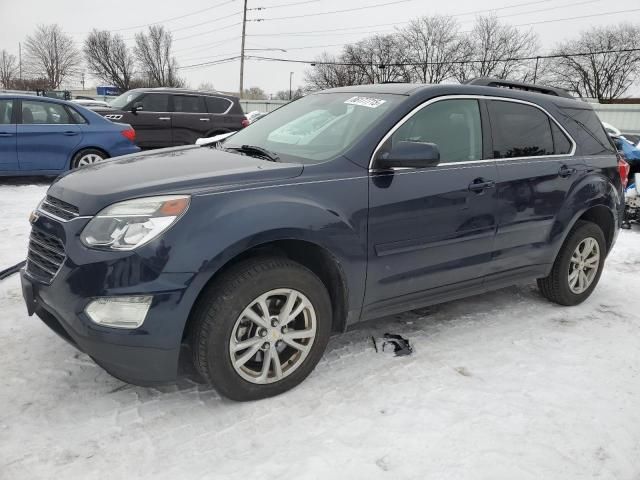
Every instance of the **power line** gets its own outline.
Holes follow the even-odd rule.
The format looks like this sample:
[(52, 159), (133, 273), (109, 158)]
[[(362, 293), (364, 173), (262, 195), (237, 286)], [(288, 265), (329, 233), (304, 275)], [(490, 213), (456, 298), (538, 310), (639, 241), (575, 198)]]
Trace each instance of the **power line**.
[(238, 11), (231, 14), (211, 20), (192, 25), (176, 28), (170, 31), (173, 32), (180, 31), (188, 29), (193, 28), (207, 24), (215, 23), (225, 19), (233, 17), (238, 15), (242, 12)]
[(395, 1), (371, 5), (346, 9), (322, 12), (280, 17), (276, 17), (261, 19), (255, 19), (249, 21), (269, 21), (302, 18), (316, 16), (320, 16), (349, 12), (382, 7), (392, 5), (411, 2), (417, 0), (395, 0)]
[[(117, 29), (107, 29), (112, 32), (116, 32), (139, 29), (154, 25), (165, 23), (172, 21), (181, 19), (215, 9), (224, 6), (228, 4), (234, 3), (234, 0), (229, 0), (200, 10), (199, 10), (178, 16), (150, 23), (142, 24), (134, 26), (129, 27), (125, 27)], [(85, 34), (90, 32), (81, 32)]]
[[(432, 65), (447, 65), (458, 64), (481, 63), (489, 61), (498, 62), (527, 61), (541, 59), (564, 58), (617, 53), (640, 52), (640, 48), (635, 48), (631, 49), (626, 49), (608, 50), (567, 54), (559, 54), (541, 55), (522, 57), (510, 57), (498, 59), (465, 60), (453, 61), (431, 62), (391, 62), (379, 65), (378, 66), (382, 68), (393, 66), (409, 66)], [(248, 59), (256, 60), (317, 65), (356, 66), (364, 65), (362, 63), (348, 62), (334, 62), (311, 60), (287, 59), (271, 57), (255, 56), (247, 56)]]
[[(544, 59), (565, 58), (616, 53), (640, 52), (640, 47), (633, 49), (628, 49), (606, 50), (591, 52), (584, 52), (568, 54), (555, 54), (520, 57), (511, 57), (500, 59), (493, 59), (492, 61), (502, 62), (515, 61), (528, 61)], [(246, 55), (244, 59), (249, 60), (280, 62), (313, 65), (360, 66), (365, 64), (350, 62), (327, 62), (312, 60), (286, 59), (281, 58), (258, 56), (250, 56)], [(453, 64), (481, 63), (488, 60), (483, 60), (469, 60), (434, 62), (392, 62), (381, 65), (372, 65), (381, 68), (396, 66), (442, 65)], [(239, 55), (222, 59), (178, 67), (182, 69), (213, 66), (241, 59)]]
[(212, 33), (216, 33), (236, 26), (241, 25), (242, 22), (237, 22), (232, 24), (224, 26), (217, 28), (216, 29), (189, 35), (188, 36), (180, 37), (173, 39), (175, 41), (179, 41), (205, 35)]
[(218, 41), (204, 45), (197, 45), (197, 46), (180, 49), (173, 52), (174, 53), (189, 51), (192, 52), (204, 50), (224, 44), (239, 39), (240, 37), (238, 34), (237, 36), (231, 37)]

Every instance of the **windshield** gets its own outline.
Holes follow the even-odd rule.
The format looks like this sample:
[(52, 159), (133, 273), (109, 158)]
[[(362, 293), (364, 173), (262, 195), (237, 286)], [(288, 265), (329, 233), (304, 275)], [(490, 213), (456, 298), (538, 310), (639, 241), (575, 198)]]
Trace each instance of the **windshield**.
[(258, 146), (276, 154), (284, 161), (311, 163), (321, 162), (337, 156), (351, 146), (365, 131), (394, 106), (402, 100), (400, 96), (381, 94), (358, 95), (351, 93), (331, 93), (329, 94), (313, 94), (286, 105), (264, 117), (234, 135), (224, 142), (223, 148), (238, 148), (244, 145)]
[(114, 108), (121, 109), (123, 108), (136, 98), (141, 95), (141, 92), (128, 91), (112, 100), (109, 103), (110, 106)]

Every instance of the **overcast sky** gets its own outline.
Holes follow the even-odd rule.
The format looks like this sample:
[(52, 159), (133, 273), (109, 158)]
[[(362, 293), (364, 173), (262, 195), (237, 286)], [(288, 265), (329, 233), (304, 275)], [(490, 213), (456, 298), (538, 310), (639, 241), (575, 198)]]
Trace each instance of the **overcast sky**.
[[(247, 18), (265, 20), (247, 22), (247, 49), (283, 49), (288, 51), (250, 51), (246, 54), (308, 60), (325, 50), (338, 53), (342, 44), (354, 41), (373, 33), (387, 33), (411, 19), (423, 15), (442, 14), (455, 15), (464, 31), (471, 27), (475, 15), (495, 9), (495, 14), (512, 25), (534, 24), (520, 28), (532, 28), (539, 36), (543, 52), (547, 51), (558, 41), (570, 38), (593, 25), (605, 25), (627, 21), (640, 23), (640, 3), (636, 0), (483, 0), (428, 1), (422, 0), (249, 0), (249, 8), (265, 8), (250, 11)], [(173, 32), (175, 54), (181, 67), (236, 56), (240, 50), (242, 0), (183, 0), (179, 1), (139, 0), (104, 0), (100, 1), (70, 0), (58, 1), (0, 0), (0, 48), (18, 55), (18, 45), (38, 24), (57, 23), (75, 38), (79, 47), (87, 32), (94, 28), (120, 33), (133, 45), (133, 35), (144, 25), (155, 22), (162, 23)], [(249, 60), (245, 68), (245, 87), (259, 86), (270, 93), (289, 88), (289, 73), (293, 71), (293, 87), (304, 84), (305, 65)], [(224, 64), (181, 69), (181, 74), (193, 88), (207, 81), (220, 90), (237, 91), (239, 79), (239, 61)], [(311, 14), (385, 4), (389, 5), (348, 12), (302, 17)], [(636, 12), (614, 13), (635, 8)], [(588, 17), (568, 20), (559, 20), (577, 16)], [(164, 21), (180, 15), (184, 18)], [(90, 78), (88, 85), (98, 83)], [(283, 19), (277, 17), (300, 17)]]

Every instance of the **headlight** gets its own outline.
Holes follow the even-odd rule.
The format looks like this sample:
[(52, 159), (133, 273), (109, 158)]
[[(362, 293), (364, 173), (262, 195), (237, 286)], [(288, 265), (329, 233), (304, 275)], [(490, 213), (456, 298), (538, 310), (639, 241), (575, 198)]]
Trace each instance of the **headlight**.
[(104, 209), (95, 216), (82, 231), (81, 240), (87, 247), (117, 250), (131, 250), (152, 240), (173, 225), (186, 211), (190, 202), (190, 197), (181, 195), (171, 195), (136, 199), (114, 204)]

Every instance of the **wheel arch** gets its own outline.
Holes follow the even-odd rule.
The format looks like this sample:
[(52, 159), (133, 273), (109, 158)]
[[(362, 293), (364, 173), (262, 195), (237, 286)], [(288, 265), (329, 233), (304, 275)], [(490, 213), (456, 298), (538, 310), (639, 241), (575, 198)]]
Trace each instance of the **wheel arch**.
[(348, 281), (339, 259), (326, 248), (312, 241), (295, 238), (282, 238), (262, 242), (237, 252), (231, 256), (217, 269), (209, 277), (200, 287), (183, 330), (183, 339), (187, 337), (191, 323), (193, 314), (209, 286), (224, 273), (240, 262), (249, 258), (278, 256), (287, 258), (301, 264), (317, 275), (327, 289), (331, 299), (332, 309), (332, 332), (340, 332), (346, 329), (349, 306), (348, 290)]
[(110, 158), (111, 156), (107, 150), (102, 147), (93, 146), (89, 145), (83, 145), (75, 148), (72, 152), (67, 162), (67, 166), (69, 170), (72, 168), (72, 163), (74, 159), (78, 154), (84, 150), (97, 150), (105, 154), (107, 156), (104, 158)]

